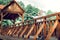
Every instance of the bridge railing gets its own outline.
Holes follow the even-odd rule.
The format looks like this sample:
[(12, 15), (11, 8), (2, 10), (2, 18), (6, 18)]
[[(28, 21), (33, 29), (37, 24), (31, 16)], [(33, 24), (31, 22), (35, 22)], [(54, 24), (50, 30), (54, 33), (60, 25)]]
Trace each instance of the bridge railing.
[[(27, 39), (31, 36), (33, 36), (33, 39), (36, 40), (36, 38), (43, 36), (45, 40), (49, 40), (49, 39), (52, 35), (57, 27), (57, 26), (59, 23), (60, 22), (60, 12), (54, 14), (48, 15), (47, 16), (39, 17), (40, 18), (32, 19), (32, 20), (28, 20), (29, 21), (21, 22), (22, 23), (14, 24), (14, 25), (11, 25), (13, 27), (7, 28), (7, 30), (4, 30), (2, 31), (2, 35), (4, 33), (5, 35), (10, 35), (10, 36), (12, 35), (13, 36), (23, 37)], [(18, 25), (18, 26), (15, 26)], [(51, 17), (53, 17), (51, 18)], [(8, 31), (7, 31), (8, 30)]]
[[(57, 13), (56, 13), (49, 15), (37, 18), (30, 20), (28, 20), (24, 22), (21, 22), (10, 26), (14, 26), (19, 25), (20, 26), (21, 24), (21, 26), (34, 23), (35, 22), (38, 20), (40, 20), (40, 22), (45, 20), (42, 19), (47, 19), (44, 21), (48, 21), (48, 18), (50, 21), (49, 17), (50, 18), (52, 19), (50, 20), (56, 19), (57, 14), (59, 16), (60, 16), (60, 12), (59, 12)], [(52, 17), (53, 18), (51, 18), (51, 17)]]

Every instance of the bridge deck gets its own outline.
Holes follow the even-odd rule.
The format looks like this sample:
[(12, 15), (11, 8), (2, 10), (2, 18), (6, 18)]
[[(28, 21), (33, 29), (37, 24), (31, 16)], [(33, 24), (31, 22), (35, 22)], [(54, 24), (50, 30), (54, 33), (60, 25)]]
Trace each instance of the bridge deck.
[(0, 39), (7, 40), (20, 40), (20, 38), (13, 37), (5, 35), (0, 35)]
[[(5, 35), (0, 35), (0, 39), (7, 40), (26, 40), (23, 38), (13, 37)], [(51, 37), (50, 40), (57, 40), (57, 38), (55, 37)], [(29, 40), (34, 40), (32, 39), (26, 39)], [(41, 38), (37, 39), (37, 40), (41, 40), (39, 39)]]

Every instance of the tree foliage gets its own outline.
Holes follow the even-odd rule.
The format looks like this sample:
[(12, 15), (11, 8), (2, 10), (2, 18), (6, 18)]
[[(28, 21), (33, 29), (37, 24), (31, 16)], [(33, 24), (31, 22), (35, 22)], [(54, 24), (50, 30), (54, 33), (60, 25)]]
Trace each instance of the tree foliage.
[(47, 15), (49, 15), (53, 13), (51, 10), (48, 10), (46, 14)]
[(0, 0), (0, 4), (6, 5), (11, 1), (13, 0)]
[[(34, 7), (30, 4), (29, 3), (26, 7), (25, 5), (22, 1), (18, 2), (17, 3), (25, 10), (24, 17), (24, 21), (30, 20), (34, 18), (31, 16), (37, 16), (39, 14), (37, 14), (39, 10), (39, 9)], [(3, 26), (12, 25), (14, 23), (10, 20), (5, 20), (1, 23), (3, 23)], [(0, 4), (6, 5), (12, 0), (0, 0)], [(22, 19), (23, 18), (19, 17), (14, 21), (18, 22), (16, 21), (20, 21), (21, 23)]]
[[(54, 13), (50, 10), (48, 10), (46, 14), (47, 15), (53, 14)], [(49, 18), (48, 19), (48, 20), (52, 20), (56, 18), (57, 17), (53, 16)]]
[(25, 6), (23, 2), (21, 1), (17, 3), (23, 8), (24, 10), (25, 8)]
[(13, 25), (12, 21), (10, 20), (3, 20), (2, 24), (4, 26), (2, 27), (7, 27), (8, 24), (8, 26)]
[[(21, 1), (19, 3), (21, 7), (25, 10), (24, 17), (24, 21), (30, 20), (34, 18), (31, 16), (37, 16), (39, 11), (39, 9), (34, 7), (30, 4), (29, 4), (25, 7), (24, 3)], [(20, 16), (18, 19), (17, 17), (17, 22), (18, 20), (22, 21), (22, 18)]]

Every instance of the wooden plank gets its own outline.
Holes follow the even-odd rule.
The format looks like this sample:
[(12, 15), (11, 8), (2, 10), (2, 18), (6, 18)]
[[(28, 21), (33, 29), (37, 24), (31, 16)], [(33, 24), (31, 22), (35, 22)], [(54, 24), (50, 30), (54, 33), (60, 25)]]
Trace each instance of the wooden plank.
[(13, 29), (15, 28), (11, 29), (9, 35), (8, 33), (9, 37), (11, 35), (13, 30), (15, 30)]
[(24, 15), (22, 15), (22, 22), (24, 22)]
[(35, 26), (32, 34), (32, 35), (36, 34), (37, 30), (36, 24)]
[(14, 35), (17, 34), (18, 30), (19, 32), (20, 27), (18, 27), (18, 28), (14, 34)]
[(14, 26), (13, 29), (12, 29), (10, 34), (8, 35), (12, 35), (16, 28)]
[(13, 35), (17, 32), (18, 28), (17, 26), (16, 28), (12, 35)]
[(34, 19), (40, 19), (47, 18), (58, 15), (59, 13), (60, 15), (60, 12), (58, 12), (53, 14), (45, 16), (44, 16), (37, 18)]
[(8, 31), (9, 28), (2, 29), (4, 30), (3, 34), (4, 32), (4, 35), (6, 35)]
[(47, 36), (45, 40), (49, 40), (51, 36), (56, 28), (58, 24), (58, 20), (56, 20), (53, 27), (49, 29), (51, 30), (49, 31)]
[(46, 31), (47, 27), (46, 22), (43, 29), (44, 31), (44, 33), (43, 33), (46, 38), (47, 33), (46, 35), (47, 32)]
[(2, 28), (3, 16), (3, 12), (2, 14), (0, 10), (1, 16), (1, 31), (2, 33)]
[(21, 38), (26, 31), (28, 27), (27, 25), (20, 35)]
[(35, 24), (33, 24), (31, 28), (25, 37), (26, 38), (28, 38), (31, 33), (33, 30), (35, 26)]
[(7, 34), (8, 36), (10, 34), (12, 29), (10, 29)]
[(5, 36), (6, 34), (7, 36), (7, 34), (9, 30), (9, 28), (7, 28)]
[[(43, 30), (45, 31), (43, 33), (44, 35), (45, 38), (46, 36), (47, 31), (46, 33), (47, 29), (46, 31), (47, 27), (46, 22), (43, 23), (45, 23), (44, 26)], [(44, 18), (44, 21), (46, 21), (46, 18)]]
[(36, 39), (41, 32), (44, 27), (44, 25), (46, 23), (41, 24), (43, 25), (40, 25), (39, 29), (35, 35), (34, 36), (34, 40), (36, 40)]
[(16, 34), (17, 37), (18, 35), (18, 34), (22, 31), (23, 27), (21, 27)]
[(7, 35), (10, 35), (12, 32), (14, 28), (12, 26), (12, 29), (11, 27), (7, 33)]
[(60, 21), (57, 27), (55, 32), (58, 39), (59, 37), (60, 39)]

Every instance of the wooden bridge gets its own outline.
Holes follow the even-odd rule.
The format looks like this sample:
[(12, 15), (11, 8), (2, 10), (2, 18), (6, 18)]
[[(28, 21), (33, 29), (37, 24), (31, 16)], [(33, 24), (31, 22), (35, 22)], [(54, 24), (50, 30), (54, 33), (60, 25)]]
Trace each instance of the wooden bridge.
[[(0, 17), (1, 19), (0, 20), (1, 20), (1, 25), (0, 26), (1, 26), (1, 28), (0, 28), (0, 38), (4, 39), (3, 38), (13, 39), (12, 40), (50, 40), (51, 37), (53, 37), (53, 36), (55, 37), (55, 36), (58, 38), (58, 40), (60, 40), (60, 12), (34, 19), (30, 20), (24, 22), (24, 20), (22, 20), (23, 22), (16, 24), (7, 27), (7, 28), (2, 28), (2, 21), (3, 21), (3, 19), (10, 19), (10, 20), (15, 20), (15, 18), (17, 18), (19, 14), (19, 16), (22, 16), (22, 19), (24, 19), (23, 13), (25, 12), (24, 11), (20, 6), (19, 6), (16, 1), (11, 1), (7, 6), (4, 7), (4, 8), (0, 8)], [(39, 22), (38, 20), (40, 20)], [(16, 25), (18, 25), (17, 27)], [(51, 17), (53, 17), (51, 18)], [(52, 18), (54, 18), (52, 19)]]
[[(14, 37), (23, 38), (25, 39), (23, 40), (29, 40), (27, 39), (32, 38), (32, 40), (37, 40), (37, 38), (41, 38), (41, 37), (45, 40), (50, 40), (50, 37), (55, 36), (58, 38), (60, 38), (60, 12), (59, 12), (57, 13), (56, 13), (49, 15), (38, 18), (31, 20), (23, 22), (17, 24), (11, 25), (11, 26), (4, 29), (1, 29), (0, 34), (2, 35), (6, 35)], [(47, 20), (50, 18), (53, 17), (54, 19)], [(38, 21), (39, 20), (41, 21)], [(16, 26), (17, 25), (19, 26)]]

